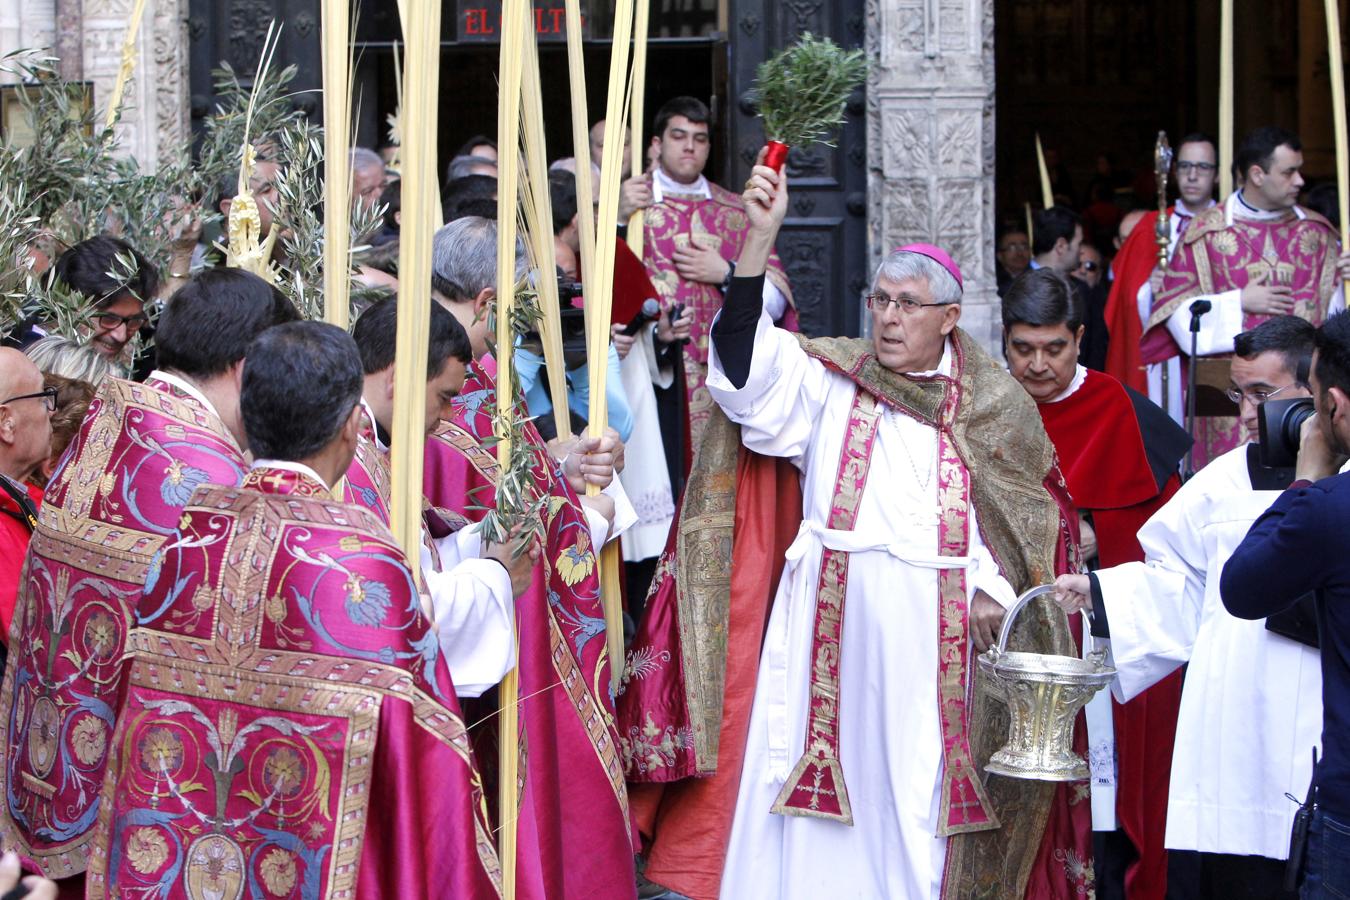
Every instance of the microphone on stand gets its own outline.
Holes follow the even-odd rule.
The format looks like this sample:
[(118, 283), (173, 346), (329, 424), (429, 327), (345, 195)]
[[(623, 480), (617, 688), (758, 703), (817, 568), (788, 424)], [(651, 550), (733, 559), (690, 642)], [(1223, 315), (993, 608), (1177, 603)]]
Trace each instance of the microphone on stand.
[[(1196, 382), (1197, 375), (1196, 362), (1196, 351), (1202, 316), (1213, 308), (1210, 300), (1199, 299), (1192, 302), (1189, 306), (1191, 317), (1189, 329), (1191, 335), (1187, 385), (1187, 430), (1195, 440)], [(1187, 452), (1185, 480), (1189, 480), (1195, 473), (1193, 465), (1194, 442)]]
[(660, 318), (661, 312), (659, 303), (654, 299), (649, 298), (643, 302), (641, 309), (625, 326), (620, 333), (626, 336), (634, 336), (649, 322), (654, 321)]

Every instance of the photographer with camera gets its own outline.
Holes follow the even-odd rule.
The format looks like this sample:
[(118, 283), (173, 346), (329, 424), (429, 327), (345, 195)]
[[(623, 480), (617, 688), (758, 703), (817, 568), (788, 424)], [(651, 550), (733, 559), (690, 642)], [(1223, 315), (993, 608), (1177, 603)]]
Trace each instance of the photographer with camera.
[(1218, 590), (1222, 568), (1251, 525), (1293, 477), (1293, 472), (1263, 466), (1258, 441), (1261, 408), (1307, 396), (1315, 328), (1303, 319), (1280, 315), (1236, 336), (1229, 394), (1237, 401), (1249, 443), (1218, 457), (1184, 485), (1137, 533), (1146, 560), (1057, 578), (1057, 600), (1066, 611), (1090, 610), (1093, 636), (1107, 638), (1117, 675), (1111, 689), (1118, 701), (1129, 701), (1186, 664), (1187, 668), (1176, 725), (1164, 843), (1169, 851), (1169, 873), (1191, 872), (1202, 898), (1293, 898), (1282, 887), (1289, 837), (1297, 808), (1284, 794), (1303, 795), (1311, 778), (1311, 754), (1321, 726), (1320, 671), (1315, 649), (1225, 612)]
[[(1257, 520), (1224, 569), (1221, 584), (1222, 599), (1230, 614), (1247, 619), (1266, 617), (1288, 609), (1310, 591), (1315, 593), (1323, 682), (1322, 759), (1317, 763), (1307, 837), (1302, 897), (1309, 900), (1350, 895), (1350, 747), (1350, 555), (1345, 552), (1345, 536), (1350, 530), (1350, 474), (1337, 474), (1350, 452), (1350, 314), (1343, 311), (1328, 318), (1318, 331), (1311, 376), (1315, 415), (1302, 422), (1295, 480)], [(1290, 849), (1297, 859), (1299, 846)]]

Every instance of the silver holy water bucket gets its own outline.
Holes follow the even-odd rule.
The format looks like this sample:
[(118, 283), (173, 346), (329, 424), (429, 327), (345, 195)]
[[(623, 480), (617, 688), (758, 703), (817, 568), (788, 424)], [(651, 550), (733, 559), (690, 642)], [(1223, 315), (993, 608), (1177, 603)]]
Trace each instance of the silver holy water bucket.
[(1004, 617), (997, 644), (977, 660), (986, 677), (986, 690), (1006, 704), (1010, 714), (1009, 739), (1005, 747), (994, 753), (985, 768), (989, 772), (1017, 778), (1051, 781), (1073, 781), (1089, 778), (1087, 762), (1072, 749), (1073, 728), (1078, 711), (1115, 676), (1115, 669), (1104, 664), (1105, 649), (1095, 651), (1086, 659), (1058, 655), (1007, 651), (1007, 643), (1016, 617), (1028, 603), (1055, 590), (1054, 585), (1043, 585), (1025, 592)]

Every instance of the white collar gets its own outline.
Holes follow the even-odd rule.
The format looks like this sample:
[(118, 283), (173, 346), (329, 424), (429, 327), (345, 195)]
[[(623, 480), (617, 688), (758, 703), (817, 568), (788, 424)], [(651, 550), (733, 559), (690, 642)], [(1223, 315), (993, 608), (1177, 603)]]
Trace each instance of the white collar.
[(1064, 391), (1044, 403), (1056, 403), (1066, 399), (1082, 387), (1086, 379), (1088, 370), (1081, 364), (1077, 364), (1074, 377)]
[(653, 199), (656, 204), (662, 202), (664, 193), (686, 196), (697, 195), (704, 199), (711, 199), (712, 195), (706, 177), (700, 174), (695, 182), (691, 184), (684, 184), (677, 182), (668, 176), (658, 165), (653, 172)]
[[(1283, 220), (1287, 214), (1287, 210), (1270, 211), (1257, 209), (1245, 201), (1240, 188), (1231, 193), (1225, 202), (1225, 215), (1226, 225), (1231, 226), (1236, 219), (1257, 222), (1275, 222)], [(1297, 219), (1306, 219), (1306, 213), (1296, 205), (1291, 208)]]
[(951, 353), (951, 339), (949, 336), (944, 342), (943, 354), (936, 369), (919, 372), (911, 372), (903, 373), (907, 376), (916, 377), (929, 377), (937, 375), (950, 376), (952, 362)]
[[(1173, 208), (1172, 217), (1177, 218), (1192, 218), (1199, 215), (1199, 212), (1192, 212), (1189, 208), (1185, 206), (1183, 201), (1178, 200)], [(1207, 210), (1216, 205), (1216, 201), (1210, 198), (1207, 203), (1200, 212)]]
[(331, 486), (327, 484), (325, 480), (319, 476), (317, 472), (308, 466), (298, 462), (269, 459), (260, 459), (254, 461), (249, 469), (254, 470), (265, 468), (276, 469), (294, 472), (307, 476), (331, 491)]
[(151, 372), (149, 378), (159, 380), (177, 388), (190, 396), (219, 419), (219, 413), (213, 405), (200, 390), (185, 379), (162, 370), (156, 369)]
[(373, 442), (377, 449), (382, 452), (387, 452), (389, 448), (383, 442), (379, 436), (379, 426), (372, 409), (363, 396), (360, 401), (364, 414), (369, 420), (372, 426), (373, 438)]

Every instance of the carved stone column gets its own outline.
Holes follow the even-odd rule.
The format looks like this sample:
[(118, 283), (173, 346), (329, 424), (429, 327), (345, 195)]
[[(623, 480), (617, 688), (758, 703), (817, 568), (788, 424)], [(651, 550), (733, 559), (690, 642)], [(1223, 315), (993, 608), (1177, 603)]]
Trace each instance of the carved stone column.
[(966, 285), (961, 326), (992, 349), (998, 341), (997, 299), (993, 265), (994, 223), (994, 83), (993, 0), (866, 0), (867, 50), (876, 63), (868, 87), (869, 232), (874, 264), (890, 249), (909, 242), (929, 242), (945, 248), (960, 265)]
[[(123, 149), (137, 160), (145, 171), (154, 171), (162, 157), (181, 151), (187, 136), (187, 75), (186, 0), (148, 0), (137, 37), (138, 58), (134, 74), (126, 86), (121, 120), (118, 127)], [(84, 78), (94, 82), (96, 105), (101, 109), (106, 108), (121, 62), (121, 48), (134, 0), (84, 0)]]

